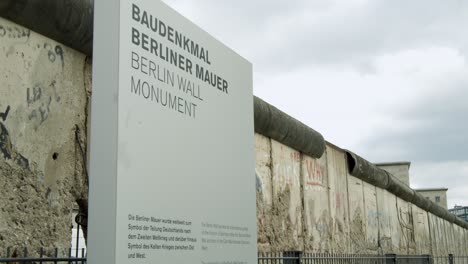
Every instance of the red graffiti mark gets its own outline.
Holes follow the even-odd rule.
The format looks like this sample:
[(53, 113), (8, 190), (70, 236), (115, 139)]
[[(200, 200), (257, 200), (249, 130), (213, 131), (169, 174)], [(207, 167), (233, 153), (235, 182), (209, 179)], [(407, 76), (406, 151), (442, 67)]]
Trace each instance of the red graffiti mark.
[(310, 159), (305, 161), (305, 163), (307, 174), (307, 184), (310, 185), (318, 185), (323, 186), (324, 183), (323, 178), (323, 174), (322, 170), (324, 170), (318, 165), (316, 160), (310, 160)]
[(336, 193), (335, 195), (336, 203), (336, 207), (337, 209), (341, 208), (342, 201), (341, 197), (342, 198), (340, 193)]
[(300, 153), (298, 152), (292, 152), (290, 155), (291, 159), (294, 161), (300, 161)]

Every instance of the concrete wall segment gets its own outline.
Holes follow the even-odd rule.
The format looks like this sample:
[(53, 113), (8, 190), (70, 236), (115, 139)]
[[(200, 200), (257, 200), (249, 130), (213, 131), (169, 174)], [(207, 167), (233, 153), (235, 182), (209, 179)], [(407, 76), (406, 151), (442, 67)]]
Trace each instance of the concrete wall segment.
[(271, 222), (271, 215), (273, 203), (272, 192), (272, 175), (271, 168), (272, 164), (271, 157), (271, 140), (268, 138), (256, 133), (255, 138), (256, 168), (255, 169), (257, 197), (256, 199), (257, 207), (257, 245), (260, 252), (270, 252), (270, 240), (274, 238)]
[(412, 205), (413, 218), (414, 234), (415, 246), (416, 250), (416, 254), (432, 254), (431, 243), (431, 239), (429, 223), (428, 218), (428, 213), (422, 209), (413, 204)]
[(399, 249), (400, 254), (415, 254), (415, 242), (414, 233), (413, 218), (411, 204), (397, 196), (397, 215), (399, 227), (398, 229), (400, 234)]
[(327, 145), (326, 151), (327, 159), (328, 181), (330, 205), (330, 215), (332, 219), (332, 250), (336, 253), (346, 253), (350, 252), (349, 225), (350, 224), (349, 217), (347, 181), (346, 160), (344, 152), (336, 148)]
[(42, 247), (68, 247), (71, 236), (70, 224), (72, 208), (79, 202), (87, 203), (87, 178), (85, 164), (87, 157), (87, 111), (90, 86), (89, 63), (85, 55), (0, 17), (0, 81), (1, 95), (0, 102), (0, 160), (2, 195), (0, 195), (1, 220), (0, 229), (0, 249), (9, 246), (29, 246), (34, 250)]
[(366, 223), (366, 249), (368, 253), (374, 254), (379, 253), (379, 245), (378, 241), (379, 237), (378, 238), (379, 232), (379, 213), (377, 204), (377, 200), (376, 187), (370, 184), (363, 181), (364, 201), (364, 211), (366, 219), (365, 223)]
[(431, 245), (431, 252), (433, 256), (435, 256), (439, 254), (439, 245), (437, 242), (438, 237), (437, 233), (437, 229), (436, 216), (435, 217), (432, 213), (428, 212), (428, 220), (429, 230)]
[(396, 196), (381, 188), (376, 188), (377, 205), (378, 209), (379, 225), (379, 241), (380, 249), (383, 254), (390, 253), (396, 253), (399, 247), (399, 243), (401, 235), (399, 231), (399, 226)]
[(446, 229), (445, 227), (446, 221), (443, 219), (439, 217), (437, 218), (438, 230), (438, 242), (441, 245), (439, 253), (440, 253), (440, 256), (446, 256), (450, 253), (450, 249), (448, 246), (448, 241), (446, 233)]
[[(462, 229), (463, 235), (462, 247), (463, 247), (465, 251), (464, 252), (463, 256), (468, 256), (468, 230), (466, 229)], [(466, 259), (467, 264), (468, 264), (468, 259)]]
[(331, 248), (331, 226), (329, 194), (328, 184), (327, 155), (322, 155), (321, 159), (316, 159), (303, 155), (302, 156), (301, 164), (304, 207), (304, 228), (305, 232), (304, 237), (304, 250), (308, 252), (330, 252)]
[(348, 175), (347, 179), (348, 185), (348, 198), (349, 208), (350, 230), (351, 252), (358, 253), (366, 253), (367, 232), (366, 227), (366, 220), (364, 206), (363, 181), (353, 176)]
[(272, 140), (271, 148), (272, 166), (273, 205), (272, 214), (272, 223), (275, 239), (271, 241), (272, 250), (303, 250), (303, 242), (302, 211), (303, 213), (302, 202), (300, 177), (301, 165), (301, 153), (274, 140)]

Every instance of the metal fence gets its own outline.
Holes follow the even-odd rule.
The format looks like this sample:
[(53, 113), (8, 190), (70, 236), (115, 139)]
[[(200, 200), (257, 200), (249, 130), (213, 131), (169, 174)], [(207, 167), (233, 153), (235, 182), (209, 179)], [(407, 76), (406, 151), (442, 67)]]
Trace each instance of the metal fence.
[[(443, 256), (421, 255), (401, 255), (391, 254), (379, 255), (349, 254), (321, 253), (305, 253), (301, 251), (288, 251), (277, 253), (259, 253), (258, 256), (257, 264), (354, 264), (468, 264), (468, 256), (457, 256), (450, 254)], [(9, 247), (5, 249), (0, 248), (0, 264), (18, 264), (22, 263), (35, 264), (49, 263), (60, 264), (66, 263), (71, 264), (86, 264), (86, 248), (81, 226), (84, 222), (84, 216), (77, 213), (73, 227), (71, 248), (65, 249), (60, 249), (56, 248), (50, 249), (45, 248), (33, 249), (14, 247)]]
[[(258, 264), (351, 264), (442, 264), (468, 264), (468, 256), (455, 256), (451, 255), (445, 256), (417, 255), (398, 255), (394, 254), (378, 255), (346, 254), (320, 253), (303, 253), (299, 251), (289, 251), (281, 253), (262, 253), (258, 255)], [(78, 257), (73, 256), (75, 252), (71, 248), (66, 250), (60, 250), (56, 248), (51, 251), (40, 249), (39, 253), (35, 252), (32, 256), (26, 248), (21, 250), (10, 248), (6, 248), (6, 256), (0, 249), (0, 264), (6, 263), (11, 264), (15, 264), (26, 263), (30, 264), (41, 263), (53, 263), (86, 264), (86, 254), (83, 248)]]
[(258, 255), (258, 264), (336, 264), (334, 263), (341, 264), (468, 264), (468, 256), (454, 256), (450, 254), (446, 256), (416, 255), (398, 255), (394, 254), (376, 255), (354, 254), (315, 253), (303, 253), (300, 251), (287, 251), (289, 252), (277, 253), (263, 253)]
[(6, 263), (11, 264), (15, 264), (26, 263), (30, 264), (41, 263), (52, 263), (57, 264), (61, 263), (78, 264), (86, 264), (86, 247), (81, 226), (83, 222), (83, 215), (78, 213), (74, 219), (75, 221), (72, 226), (72, 241), (71, 247), (66, 249), (52, 248), (53, 249), (47, 248), (31, 249), (27, 247), (8, 247), (5, 249), (0, 248), (0, 264)]
[(83, 248), (80, 253), (74, 256), (73, 253), (77, 253), (71, 248), (65, 250), (61, 250), (57, 248), (50, 250), (40, 248), (38, 252), (31, 252), (26, 248), (19, 249), (18, 247), (8, 247), (5, 252), (0, 252), (0, 264), (6, 263), (13, 264), (26, 263), (30, 264), (41, 263), (53, 263), (86, 264), (86, 258), (85, 251)]

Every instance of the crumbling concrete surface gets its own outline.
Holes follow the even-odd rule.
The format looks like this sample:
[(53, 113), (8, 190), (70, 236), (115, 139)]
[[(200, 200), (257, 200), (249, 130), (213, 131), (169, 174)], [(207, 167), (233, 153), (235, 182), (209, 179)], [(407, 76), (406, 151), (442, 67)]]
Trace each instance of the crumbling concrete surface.
[(272, 168), (271, 159), (271, 140), (264, 136), (257, 134), (256, 133), (255, 138), (256, 167), (255, 171), (256, 177), (256, 187), (257, 227), (257, 246), (259, 252), (269, 252), (271, 249), (271, 245), (270, 240), (274, 238), (273, 230), (271, 225), (272, 199), (272, 179), (271, 166)]
[(301, 183), (303, 191), (304, 209), (304, 250), (307, 252), (331, 252), (331, 226), (332, 220), (330, 216), (328, 179), (327, 162), (327, 157), (324, 153), (320, 159), (316, 159), (303, 155), (301, 161), (302, 170)]
[(330, 206), (330, 216), (332, 220), (331, 226), (332, 240), (331, 247), (333, 252), (344, 253), (350, 253), (350, 223), (348, 197), (347, 174), (345, 153), (336, 147), (327, 145), (326, 151), (327, 159), (328, 182)]
[(0, 18), (0, 184), (1, 188), (0, 203), (0, 248), (11, 246), (22, 247), (27, 246), (32, 251), (37, 251), (41, 247), (55, 247), (66, 248), (70, 247), (71, 231), (71, 213), (73, 205), (87, 203), (87, 179), (85, 165), (86, 157), (87, 111), (90, 88), (90, 74), (91, 68), (86, 56), (9, 21)]
[(271, 140), (272, 176), (273, 204), (270, 214), (271, 218), (270, 226), (271, 224), (274, 236), (270, 241), (272, 251), (293, 250), (303, 250), (303, 225), (302, 190), (300, 182), (301, 157), (299, 152), (274, 140)]

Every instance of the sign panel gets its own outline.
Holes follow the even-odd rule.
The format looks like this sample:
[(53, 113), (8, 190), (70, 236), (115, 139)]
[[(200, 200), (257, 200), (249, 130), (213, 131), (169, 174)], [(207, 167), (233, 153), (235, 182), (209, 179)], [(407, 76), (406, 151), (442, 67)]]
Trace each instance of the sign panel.
[(95, 1), (95, 24), (93, 62), (93, 87), (91, 121), (90, 197), (88, 263), (180, 263), (231, 264), (256, 263), (256, 229), (252, 76), (252, 65), (160, 1), (150, 0)]

